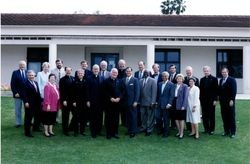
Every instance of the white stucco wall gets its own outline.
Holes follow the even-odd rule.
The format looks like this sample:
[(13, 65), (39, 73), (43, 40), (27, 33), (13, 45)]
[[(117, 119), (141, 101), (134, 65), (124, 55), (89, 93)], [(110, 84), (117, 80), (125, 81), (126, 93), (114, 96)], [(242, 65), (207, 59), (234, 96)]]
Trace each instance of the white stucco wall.
[(11, 79), (12, 71), (18, 69), (18, 61), (23, 60), (27, 61), (26, 60), (27, 48), (26, 46), (17, 45), (19, 46), (9, 45), (2, 45), (1, 48), (1, 84), (9, 84)]

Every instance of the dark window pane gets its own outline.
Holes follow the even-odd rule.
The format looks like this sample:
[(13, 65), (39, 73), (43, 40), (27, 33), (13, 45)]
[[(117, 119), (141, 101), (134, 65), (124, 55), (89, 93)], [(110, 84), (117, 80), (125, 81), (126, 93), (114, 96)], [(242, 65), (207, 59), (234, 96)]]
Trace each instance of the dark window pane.
[(164, 52), (156, 52), (155, 55), (155, 61), (158, 62), (164, 62), (164, 58), (165, 54)]
[(167, 55), (167, 61), (170, 62), (179, 62), (179, 52), (168, 52)]

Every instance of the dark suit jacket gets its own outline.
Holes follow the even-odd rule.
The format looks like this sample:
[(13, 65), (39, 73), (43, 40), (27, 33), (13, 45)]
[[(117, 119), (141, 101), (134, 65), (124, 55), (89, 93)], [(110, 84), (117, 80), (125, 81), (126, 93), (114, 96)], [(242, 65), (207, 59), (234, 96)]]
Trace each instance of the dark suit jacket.
[[(189, 83), (189, 78), (186, 76), (185, 75), (183, 83), (189, 86), (190, 86)], [(191, 77), (195, 79), (195, 86), (199, 87), (199, 79), (197, 77), (193, 76)]]
[(89, 100), (91, 103), (91, 107), (96, 106), (102, 106), (100, 105), (104, 103), (103, 102), (102, 100), (104, 96), (103, 95), (103, 81), (102, 77), (98, 75), (97, 78), (95, 75), (91, 75), (88, 79), (88, 84), (89, 96)]
[[(24, 76), (26, 77), (24, 80), (21, 76), (21, 73), (19, 69), (14, 71), (13, 71), (11, 79), (11, 88), (13, 95), (14, 99), (15, 97), (15, 93), (16, 95), (18, 93), (22, 99), (24, 90), (25, 81), (27, 80), (27, 77), (28, 76)], [(25, 75), (27, 73), (26, 69), (25, 71)]]
[(72, 94), (73, 102), (87, 102), (89, 99), (89, 93), (87, 80), (84, 77), (81, 82), (77, 77), (73, 83), (73, 90)]
[(128, 83), (126, 83), (126, 78), (123, 79), (123, 81), (125, 88), (125, 96), (124, 98), (126, 105), (130, 106), (135, 102), (139, 103), (140, 90), (139, 83), (138, 79), (134, 77), (131, 77)]
[(126, 77), (126, 69), (120, 70), (122, 69), (118, 69), (118, 77), (117, 78), (121, 80)]
[(105, 103), (108, 105), (112, 103), (110, 100), (112, 98), (120, 98), (120, 102), (119, 102), (120, 104), (123, 98), (125, 93), (124, 86), (122, 82), (122, 81), (117, 78), (114, 81), (111, 77), (109, 78), (105, 80), (104, 79), (103, 85), (104, 95)]
[(73, 100), (73, 95), (72, 97), (73, 91), (73, 85), (75, 80), (73, 76), (68, 76), (66, 75), (60, 79), (59, 83), (60, 99), (61, 103), (63, 103), (63, 101), (68, 101), (66, 102), (71, 103)]
[(219, 85), (219, 96), (220, 102), (224, 104), (228, 104), (230, 100), (236, 101), (235, 100), (235, 99), (237, 91), (237, 85), (236, 80), (232, 77), (229, 76), (223, 86), (222, 83), (223, 79), (220, 80)]
[[(84, 75), (86, 78), (87, 78), (93, 74), (90, 70), (86, 69)], [(75, 78), (77, 78), (77, 71), (75, 71)]]
[(166, 109), (167, 104), (173, 105), (172, 104), (174, 98), (175, 90), (175, 86), (172, 82), (168, 81), (164, 88), (163, 93), (162, 90), (162, 86), (163, 82), (161, 82), (158, 84), (157, 101), (159, 107), (163, 109)]
[[(159, 72), (157, 83), (158, 85), (161, 81), (162, 83), (162, 74)], [(154, 78), (156, 76), (153, 74), (151, 74), (151, 77)]]
[(37, 89), (36, 90), (32, 83), (28, 80), (26, 80), (24, 84), (24, 86), (23, 99), (24, 103), (29, 103), (29, 105), (31, 109), (40, 107), (42, 100), (41, 102), (41, 98), (38, 85), (36, 81), (34, 81)]
[(206, 78), (207, 77), (202, 77), (200, 81), (200, 99), (202, 104), (207, 103), (212, 103), (212, 102), (217, 100), (218, 94), (218, 79), (215, 77), (211, 75), (210, 75)]
[[(138, 79), (139, 80), (140, 80), (139, 76), (139, 72), (141, 71), (137, 71), (134, 73), (134, 77)], [(144, 71), (142, 74), (142, 79), (144, 75)], [(150, 75), (149, 74), (149, 76), (150, 76)]]
[(170, 81), (175, 84), (177, 83), (176, 77), (178, 73), (175, 73), (174, 78), (173, 77), (172, 81), (170, 80), (171, 76), (171, 73), (169, 73), (169, 77), (168, 80)]
[(183, 110), (181, 109), (183, 106), (185, 111), (187, 109), (188, 101), (188, 86), (186, 84), (182, 84), (178, 90), (177, 98), (176, 103), (176, 109), (179, 110)]

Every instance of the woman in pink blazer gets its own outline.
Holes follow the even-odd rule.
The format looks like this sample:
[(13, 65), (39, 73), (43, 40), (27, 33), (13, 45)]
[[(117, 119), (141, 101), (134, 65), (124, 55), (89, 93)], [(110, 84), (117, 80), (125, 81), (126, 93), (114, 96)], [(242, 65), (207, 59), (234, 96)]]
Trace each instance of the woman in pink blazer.
[(56, 84), (56, 78), (55, 74), (51, 74), (50, 73), (48, 82), (45, 86), (44, 88), (44, 92), (43, 111), (43, 119), (44, 131), (44, 135), (47, 137), (54, 136), (53, 129), (53, 125), (55, 124), (57, 112), (59, 108), (59, 98), (60, 98), (58, 86)]

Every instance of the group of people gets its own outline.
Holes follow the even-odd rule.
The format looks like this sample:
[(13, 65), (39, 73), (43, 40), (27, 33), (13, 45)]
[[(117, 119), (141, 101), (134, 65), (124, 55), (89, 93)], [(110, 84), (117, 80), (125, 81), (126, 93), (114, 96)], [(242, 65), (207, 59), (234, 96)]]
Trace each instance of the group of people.
[[(152, 67), (152, 72), (145, 69), (145, 63), (142, 61), (138, 62), (138, 71), (134, 72), (132, 68), (126, 66), (125, 60), (120, 59), (118, 63), (118, 68), (112, 68), (110, 72), (107, 69), (107, 61), (101, 61), (100, 65), (96, 64), (92, 66), (92, 70), (88, 70), (88, 63), (85, 59), (81, 63), (81, 67), (72, 76), (72, 68), (68, 67), (63, 67), (63, 61), (57, 58), (56, 63), (56, 68), (51, 70), (48, 62), (42, 63), (43, 70), (36, 75), (34, 71), (30, 70), (26, 71), (26, 61), (20, 61), (18, 70), (13, 71), (11, 82), (11, 87), (15, 103), (16, 127), (19, 128), (22, 123), (21, 118), (22, 101), (25, 108), (24, 128), (25, 136), (32, 137), (31, 126), (33, 131), (40, 131), (41, 123), (44, 128), (44, 136), (49, 137), (54, 136), (53, 127), (57, 119), (62, 121), (62, 131), (65, 136), (69, 136), (69, 132), (72, 130), (75, 136), (81, 135), (85, 136), (85, 128), (88, 121), (92, 138), (102, 135), (103, 121), (105, 126), (107, 139), (115, 138), (119, 139), (118, 130), (121, 115), (121, 124), (127, 128), (127, 134), (131, 138), (135, 137), (137, 133), (145, 133), (145, 137), (152, 135), (153, 129), (156, 128), (157, 134), (165, 138), (170, 135), (170, 128), (177, 129), (175, 136), (182, 140), (184, 136), (185, 121), (186, 123), (186, 129), (191, 132), (187, 135), (199, 139), (199, 130), (198, 125), (201, 121), (201, 115), (205, 133), (213, 135), (215, 130), (215, 109), (218, 99), (220, 102), (224, 131), (223, 136), (235, 137), (236, 130), (235, 115), (235, 98), (237, 89), (237, 85), (235, 79), (229, 76), (229, 72), (226, 67), (221, 70), (222, 77), (218, 82), (217, 78), (211, 75), (211, 69), (208, 65), (203, 67), (204, 76), (200, 80), (193, 75), (193, 71), (191, 66), (186, 67), (186, 76), (176, 73), (176, 65), (170, 65), (169, 70), (160, 73), (159, 65), (155, 63)], [(70, 113), (73, 115), (70, 120)]]

